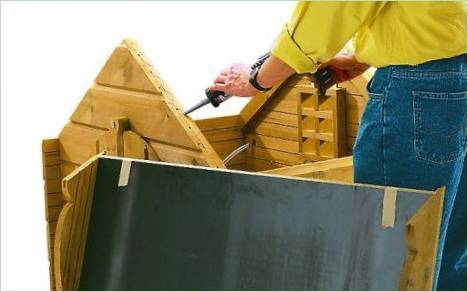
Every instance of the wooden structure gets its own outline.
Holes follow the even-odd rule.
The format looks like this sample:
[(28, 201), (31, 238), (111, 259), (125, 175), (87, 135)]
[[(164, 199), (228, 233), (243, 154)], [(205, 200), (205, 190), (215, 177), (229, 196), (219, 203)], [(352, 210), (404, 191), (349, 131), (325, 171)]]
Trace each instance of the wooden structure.
[[(351, 158), (326, 161), (351, 154), (360, 118), (367, 100), (364, 79), (357, 79), (341, 84), (327, 92), (326, 96), (318, 96), (308, 76), (294, 76), (266, 93), (257, 94), (238, 115), (194, 121), (183, 114), (183, 108), (178, 102), (169, 88), (135, 42), (125, 39), (114, 51), (71, 116), (70, 120), (56, 139), (44, 140), (42, 145), (44, 172), (47, 230), (50, 266), (51, 290), (76, 289), (76, 274), (80, 269), (83, 247), (79, 245), (64, 248), (56, 238), (57, 231), (72, 237), (86, 236), (86, 222), (79, 218), (77, 222), (58, 218), (68, 218), (66, 214), (80, 214), (86, 218), (86, 203), (92, 191), (87, 185), (94, 179), (92, 170), (83, 173), (83, 165), (94, 165), (87, 160), (99, 154), (218, 168), (226, 168), (250, 171), (267, 171), (273, 174), (300, 176), (351, 182), (352, 178)], [(223, 161), (232, 151), (249, 142), (249, 148), (224, 165)]]

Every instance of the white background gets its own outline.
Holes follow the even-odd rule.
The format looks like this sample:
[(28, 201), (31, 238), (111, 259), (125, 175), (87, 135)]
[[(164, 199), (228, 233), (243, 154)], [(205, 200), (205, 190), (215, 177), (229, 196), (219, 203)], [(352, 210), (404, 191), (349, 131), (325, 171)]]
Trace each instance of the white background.
[[(115, 47), (122, 39), (131, 37), (138, 41), (149, 58), (173, 90), (181, 103), (186, 107), (203, 97), (204, 89), (214, 78), (218, 71), (236, 61), (251, 62), (268, 50), (294, 8), (295, 2), (80, 2), (34, 2), (1, 2), (1, 290), (49, 290), (49, 283), (41, 158), (41, 139), (57, 137), (76, 106)], [(237, 113), (247, 99), (237, 99), (220, 106), (219, 110), (201, 110), (193, 117), (201, 117)]]

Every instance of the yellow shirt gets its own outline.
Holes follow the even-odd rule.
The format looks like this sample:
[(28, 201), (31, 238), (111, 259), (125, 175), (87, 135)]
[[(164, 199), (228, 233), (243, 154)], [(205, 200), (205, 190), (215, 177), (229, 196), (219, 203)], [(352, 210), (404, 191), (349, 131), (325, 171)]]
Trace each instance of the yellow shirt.
[(347, 2), (299, 2), (290, 21), (284, 28), (272, 50), (272, 54), (285, 62), (299, 73), (315, 72), (319, 64), (327, 61), (335, 56), (352, 37), (357, 60), (375, 67), (382, 67), (390, 65), (414, 65), (437, 59), (453, 57), (467, 52), (466, 9), (466, 2)]

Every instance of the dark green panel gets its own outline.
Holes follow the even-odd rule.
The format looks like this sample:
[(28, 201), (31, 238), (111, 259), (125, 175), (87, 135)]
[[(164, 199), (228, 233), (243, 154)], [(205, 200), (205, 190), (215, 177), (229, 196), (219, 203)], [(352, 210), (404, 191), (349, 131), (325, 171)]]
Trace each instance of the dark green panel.
[(88, 237), (80, 285), (81, 290), (344, 290), (397, 290), (399, 275), (406, 253), (404, 234), (405, 223), (428, 198), (427, 194), (404, 192), (398, 192), (395, 228), (381, 229), (381, 216), (383, 189), (281, 178), (246, 173), (214, 170), (155, 163), (133, 162), (128, 186), (117, 187), (121, 164), (120, 159), (100, 158), (99, 162)]

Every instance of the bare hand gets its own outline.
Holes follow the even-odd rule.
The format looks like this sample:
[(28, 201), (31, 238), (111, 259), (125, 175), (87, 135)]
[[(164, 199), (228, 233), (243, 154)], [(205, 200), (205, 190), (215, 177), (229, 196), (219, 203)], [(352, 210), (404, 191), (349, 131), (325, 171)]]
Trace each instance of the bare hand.
[(208, 88), (211, 90), (215, 90), (222, 91), (231, 96), (248, 97), (253, 96), (260, 91), (251, 85), (249, 81), (250, 77), (250, 66), (245, 64), (235, 63), (229, 68), (221, 71), (221, 72), (216, 78), (213, 85)]
[[(358, 62), (354, 55), (338, 55), (333, 58), (327, 62), (322, 64), (320, 67), (321, 68), (329, 66), (333, 66), (343, 71), (350, 77), (346, 80), (352, 79), (364, 73), (370, 66), (370, 65), (363, 63)], [(340, 81), (346, 81), (345, 79)]]

